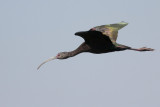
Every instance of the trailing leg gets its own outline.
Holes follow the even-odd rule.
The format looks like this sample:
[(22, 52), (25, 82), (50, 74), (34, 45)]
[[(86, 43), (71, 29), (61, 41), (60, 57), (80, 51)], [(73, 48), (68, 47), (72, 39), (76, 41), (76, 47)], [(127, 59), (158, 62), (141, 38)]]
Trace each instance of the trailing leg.
[(129, 50), (142, 51), (154, 51), (154, 49), (150, 48), (143, 47), (138, 49), (134, 48), (130, 48)]

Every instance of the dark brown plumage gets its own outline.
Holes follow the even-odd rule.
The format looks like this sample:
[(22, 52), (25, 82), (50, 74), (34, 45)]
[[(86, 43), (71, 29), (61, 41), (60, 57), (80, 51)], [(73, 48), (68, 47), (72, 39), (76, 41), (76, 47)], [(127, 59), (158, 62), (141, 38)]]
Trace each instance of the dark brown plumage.
[(118, 34), (118, 30), (122, 28), (127, 25), (128, 25), (128, 23), (122, 22), (119, 23), (106, 25), (98, 26), (93, 28), (88, 31), (78, 32), (74, 34), (81, 37), (85, 40), (85, 42), (81, 44), (78, 48), (70, 52), (64, 52), (58, 53), (56, 57), (52, 57), (45, 61), (41, 64), (39, 66), (37, 69), (38, 69), (45, 63), (54, 59), (64, 59), (75, 56), (76, 55), (83, 52), (88, 52), (97, 54), (104, 53), (112, 52), (117, 51), (129, 50), (142, 51), (153, 51), (154, 49), (144, 47), (142, 48), (137, 49), (127, 46), (116, 43), (116, 41)]

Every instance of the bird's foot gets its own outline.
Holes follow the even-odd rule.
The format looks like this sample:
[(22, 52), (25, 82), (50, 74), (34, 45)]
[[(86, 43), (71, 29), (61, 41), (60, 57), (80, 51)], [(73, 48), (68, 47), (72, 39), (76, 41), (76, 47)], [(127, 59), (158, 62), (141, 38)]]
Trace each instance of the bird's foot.
[(137, 50), (139, 51), (154, 51), (154, 49), (150, 48), (143, 47), (139, 49)]

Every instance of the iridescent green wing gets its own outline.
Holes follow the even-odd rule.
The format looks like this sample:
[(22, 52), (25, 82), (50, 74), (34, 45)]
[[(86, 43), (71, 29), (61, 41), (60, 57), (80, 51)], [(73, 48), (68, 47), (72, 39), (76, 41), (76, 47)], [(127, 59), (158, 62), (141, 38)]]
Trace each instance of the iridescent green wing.
[(103, 32), (101, 33), (107, 36), (109, 36), (109, 37), (113, 43), (115, 43), (117, 39), (118, 34), (118, 30), (119, 30), (125, 26), (129, 24), (125, 22), (121, 22), (119, 23), (111, 24), (99, 26), (93, 28), (90, 30), (93, 30)]

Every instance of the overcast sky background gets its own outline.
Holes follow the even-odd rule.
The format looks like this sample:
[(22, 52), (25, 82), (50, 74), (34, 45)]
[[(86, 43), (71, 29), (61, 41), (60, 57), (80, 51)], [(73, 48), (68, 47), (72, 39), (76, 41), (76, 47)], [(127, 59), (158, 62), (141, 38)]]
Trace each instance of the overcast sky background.
[[(0, 107), (160, 107), (160, 33), (160, 0), (81, 0), (1, 0), (0, 3)], [(157, 49), (153, 52), (146, 52), (126, 51), (95, 55), (97, 54), (83, 53), (71, 58), (64, 60), (55, 60), (46, 64), (37, 71), (37, 66), (42, 62), (52, 56), (54, 56), (59, 52), (66, 51), (70, 51), (78, 47), (84, 40), (80, 37), (74, 36), (74, 33), (78, 31), (88, 30), (94, 26), (115, 23), (123, 21), (130, 23), (129, 25), (119, 31), (119, 36), (117, 42), (126, 45), (138, 48), (145, 46)]]

